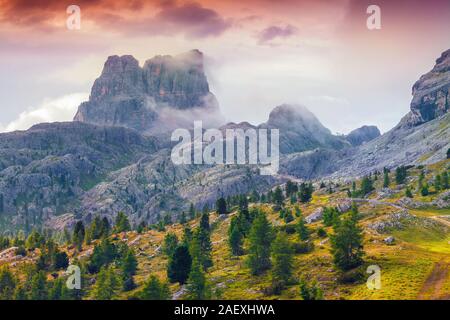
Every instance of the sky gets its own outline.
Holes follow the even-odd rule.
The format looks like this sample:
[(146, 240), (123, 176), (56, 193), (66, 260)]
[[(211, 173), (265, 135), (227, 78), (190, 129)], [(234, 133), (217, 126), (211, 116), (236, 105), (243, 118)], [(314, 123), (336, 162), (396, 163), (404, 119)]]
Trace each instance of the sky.
[[(218, 99), (222, 112), (228, 121), (246, 121), (256, 124), (266, 121), (270, 112), (275, 106), (285, 103), (304, 105), (314, 113), (324, 125), (334, 133), (346, 133), (363, 125), (376, 125), (384, 132), (395, 126), (409, 110), (412, 86), (419, 77), (430, 70), (441, 53), (450, 48), (450, 1), (446, 0), (302, 0), (244, 0), (240, 1), (196, 0), (192, 1), (160, 0), (151, 1), (125, 0), (46, 0), (40, 1), (18, 0), (0, 0), (0, 131), (23, 130), (38, 122), (71, 121), (80, 102), (87, 100), (91, 86), (100, 73), (108, 55), (132, 54), (142, 64), (148, 59), (159, 54), (177, 54), (196, 48), (205, 54), (205, 66), (211, 90)], [(67, 7), (73, 4), (79, 6), (81, 13), (81, 28), (73, 30), (66, 28)], [(369, 30), (366, 22), (371, 14), (366, 12), (369, 5), (377, 5), (381, 11), (381, 29)]]

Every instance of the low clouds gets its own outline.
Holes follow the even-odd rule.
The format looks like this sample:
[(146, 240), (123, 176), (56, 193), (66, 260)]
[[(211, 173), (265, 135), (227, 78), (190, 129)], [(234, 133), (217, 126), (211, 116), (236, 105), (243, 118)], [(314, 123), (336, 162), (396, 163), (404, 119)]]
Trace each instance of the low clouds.
[(82, 101), (86, 101), (88, 97), (88, 93), (76, 93), (56, 98), (58, 99), (44, 101), (41, 105), (36, 108), (25, 111), (20, 114), (17, 119), (4, 126), (0, 126), (0, 131), (5, 132), (9, 132), (17, 130), (25, 130), (36, 124), (45, 122), (66, 121), (72, 121), (73, 117), (75, 114), (79, 105)]
[(293, 26), (288, 24), (289, 25), (283, 26), (285, 27), (273, 25), (266, 28), (259, 33), (257, 37), (258, 39), (258, 43), (261, 45), (272, 43), (273, 40), (281, 38), (288, 38), (297, 34), (297, 28)]

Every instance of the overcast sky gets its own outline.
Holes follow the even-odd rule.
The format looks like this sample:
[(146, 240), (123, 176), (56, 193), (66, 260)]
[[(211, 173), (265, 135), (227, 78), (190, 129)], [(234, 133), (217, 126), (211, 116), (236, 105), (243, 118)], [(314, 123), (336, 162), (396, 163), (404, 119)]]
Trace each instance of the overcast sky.
[[(255, 124), (265, 121), (271, 109), (283, 103), (305, 104), (332, 132), (345, 133), (364, 124), (375, 124), (383, 131), (389, 130), (408, 112), (412, 86), (419, 77), (430, 70), (441, 53), (450, 47), (450, 1), (446, 0), (382, 0), (378, 1), (352, 0), (310, 0), (174, 1), (168, 0), (150, 1), (128, 0), (123, 1), (89, 0), (74, 1), (48, 0), (44, 1), (0, 0), (0, 131), (24, 129), (37, 122), (71, 120), (79, 103), (88, 98), (91, 86), (100, 73), (107, 56), (115, 54), (132, 54), (142, 63), (156, 54), (176, 54), (196, 48), (204, 52), (206, 68), (211, 89), (218, 99), (223, 113), (230, 121), (248, 121)], [(81, 9), (81, 30), (67, 30), (66, 25), (66, 9), (69, 4), (77, 4)], [(366, 26), (368, 4), (377, 4), (381, 9), (381, 30), (368, 30)]]

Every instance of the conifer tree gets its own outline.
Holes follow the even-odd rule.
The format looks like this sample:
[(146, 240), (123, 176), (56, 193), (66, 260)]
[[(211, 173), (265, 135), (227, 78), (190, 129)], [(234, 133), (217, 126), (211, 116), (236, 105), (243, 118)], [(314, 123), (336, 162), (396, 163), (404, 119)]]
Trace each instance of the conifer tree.
[(173, 255), (169, 260), (167, 269), (167, 273), (168, 277), (171, 282), (178, 282), (182, 284), (186, 283), (191, 269), (192, 260), (191, 255), (188, 248), (185, 244), (180, 244), (176, 249)]
[(142, 290), (139, 295), (139, 298), (143, 300), (166, 300), (170, 299), (170, 291), (167, 283), (160, 281), (155, 275), (151, 275), (144, 285)]
[(450, 185), (449, 184), (449, 179), (447, 171), (444, 171), (442, 175), (442, 187), (444, 190), (449, 189)]
[(401, 167), (397, 167), (395, 173), (396, 184), (398, 185), (403, 184), (405, 183), (407, 175), (407, 168), (404, 166), (399, 166)]
[(0, 268), (0, 300), (9, 300), (13, 299), (16, 286), (16, 280), (12, 273), (11, 272), (7, 267), (4, 266)]
[(361, 182), (361, 195), (364, 196), (365, 196), (374, 190), (373, 183), (373, 182), (370, 176), (364, 176)]
[(118, 233), (129, 231), (130, 231), (131, 227), (127, 216), (123, 212), (119, 212), (116, 218), (114, 231)]
[(199, 262), (197, 258), (194, 258), (188, 280), (187, 285), (187, 295), (189, 299), (194, 300), (205, 300), (210, 298), (211, 294), (207, 283), (206, 278), (201, 262)]
[[(243, 234), (242, 234), (237, 226), (233, 227), (230, 223), (229, 239), (229, 243), (230, 249), (232, 254), (238, 256), (243, 254), (243, 250), (242, 246), (243, 244)], [(232, 217), (235, 218), (237, 217)]]
[(226, 198), (220, 197), (216, 202), (216, 211), (218, 215), (228, 214), (227, 213), (227, 203), (225, 199)]
[(44, 271), (40, 271), (32, 277), (31, 283), (30, 294), (30, 298), (33, 300), (47, 300), (48, 298), (48, 285), (46, 277), (46, 273)]
[(97, 300), (112, 300), (117, 294), (120, 287), (120, 283), (118, 277), (116, 276), (112, 267), (106, 267), (106, 266), (101, 268), (101, 269), (97, 276), (96, 282), (93, 289), (93, 297)]
[(383, 186), (384, 188), (388, 188), (390, 183), (389, 174), (389, 170), (386, 168), (384, 168), (383, 171), (384, 177), (383, 182)]
[(290, 280), (292, 276), (293, 266), (293, 256), (294, 252), (292, 244), (289, 241), (286, 234), (282, 232), (279, 232), (276, 237), (272, 245), (272, 262), (273, 266), (272, 273), (272, 279), (273, 283), (276, 283), (278, 288), (282, 289)]
[(441, 175), (437, 174), (435, 178), (434, 185), (436, 193), (437, 192), (441, 191), (442, 187), (442, 182)]
[(309, 239), (310, 233), (310, 232), (306, 224), (305, 220), (303, 216), (301, 216), (298, 221), (297, 226), (296, 224), (296, 229), (298, 236), (301, 241), (305, 241)]
[(176, 249), (178, 245), (178, 240), (177, 235), (172, 232), (170, 232), (166, 234), (162, 248), (164, 255), (165, 253), (167, 257), (171, 257)]
[(124, 291), (129, 291), (135, 288), (136, 286), (134, 282), (133, 276), (136, 274), (138, 264), (137, 261), (134, 251), (131, 249), (127, 249), (122, 259), (121, 264), (121, 270), (122, 274), (123, 286)]
[(283, 193), (280, 187), (281, 186), (277, 186), (273, 194), (273, 203), (280, 209), (283, 204), (283, 202), (284, 198)]
[(85, 238), (85, 229), (84, 225), (82, 221), (78, 221), (75, 226), (73, 233), (72, 240), (73, 243), (79, 252), (82, 248), (83, 242)]
[(300, 279), (300, 294), (304, 301), (305, 300), (322, 300), (323, 298), (323, 293), (319, 286), (318, 286), (316, 281), (314, 281), (310, 286), (304, 279)]
[(407, 187), (405, 192), (405, 196), (409, 198), (413, 198), (413, 195), (411, 189), (408, 187)]
[(332, 247), (331, 251), (334, 257), (334, 263), (339, 269), (345, 271), (358, 266), (363, 262), (362, 257), (364, 254), (362, 241), (363, 242), (362, 230), (358, 227), (357, 222), (356, 215), (352, 215), (336, 225), (334, 225), (334, 230), (335, 234), (331, 236), (331, 243)]
[(189, 213), (189, 218), (192, 220), (196, 218), (196, 214), (194, 206), (191, 202), (190, 204)]
[(253, 222), (249, 235), (249, 255), (247, 259), (247, 263), (253, 275), (258, 275), (265, 271), (271, 267), (270, 254), (271, 245), (273, 238), (273, 233), (271, 225), (264, 214), (259, 213)]

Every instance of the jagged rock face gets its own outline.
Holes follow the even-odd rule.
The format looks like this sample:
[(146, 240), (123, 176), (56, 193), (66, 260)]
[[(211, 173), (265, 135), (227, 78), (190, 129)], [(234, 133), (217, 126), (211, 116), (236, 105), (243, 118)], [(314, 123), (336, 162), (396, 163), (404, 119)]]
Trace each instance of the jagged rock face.
[(381, 134), (379, 130), (376, 126), (363, 126), (350, 132), (345, 138), (354, 146), (358, 146), (370, 141), (380, 136)]
[(411, 104), (411, 111), (402, 121), (400, 125), (403, 126), (416, 126), (444, 115), (450, 110), (450, 49), (442, 53), (441, 57), (436, 60), (436, 64), (432, 70), (420, 78), (414, 85), (412, 90), (413, 98)]
[(329, 129), (325, 128), (315, 116), (306, 108), (302, 106), (282, 105), (273, 109), (269, 116), (268, 122), (260, 126), (260, 128), (280, 129), (280, 152), (286, 154), (319, 148), (342, 149), (350, 144), (340, 137), (332, 135)]
[[(201, 108), (213, 113), (218, 111), (218, 104), (213, 94), (209, 90), (209, 86), (203, 68), (203, 54), (197, 50), (173, 57), (169, 56), (157, 56), (145, 62), (143, 68), (140, 67), (138, 61), (130, 55), (108, 57), (101, 75), (94, 83), (89, 100), (81, 104), (74, 120), (104, 125), (118, 125), (136, 129), (140, 131), (150, 130), (155, 124), (163, 108), (169, 108), (173, 110), (183, 110)], [(160, 128), (163, 124), (158, 123)], [(167, 130), (171, 129), (169, 124)]]
[(82, 195), (105, 177), (108, 173), (128, 164), (135, 162), (147, 153), (155, 151), (158, 147), (153, 138), (141, 136), (137, 131), (119, 127), (102, 127), (76, 122), (67, 123), (41, 124), (34, 126), (28, 130), (1, 134), (0, 139), (0, 230), (19, 228), (29, 231), (32, 227), (39, 227), (44, 223), (59, 215), (71, 212), (79, 206), (79, 200)]

